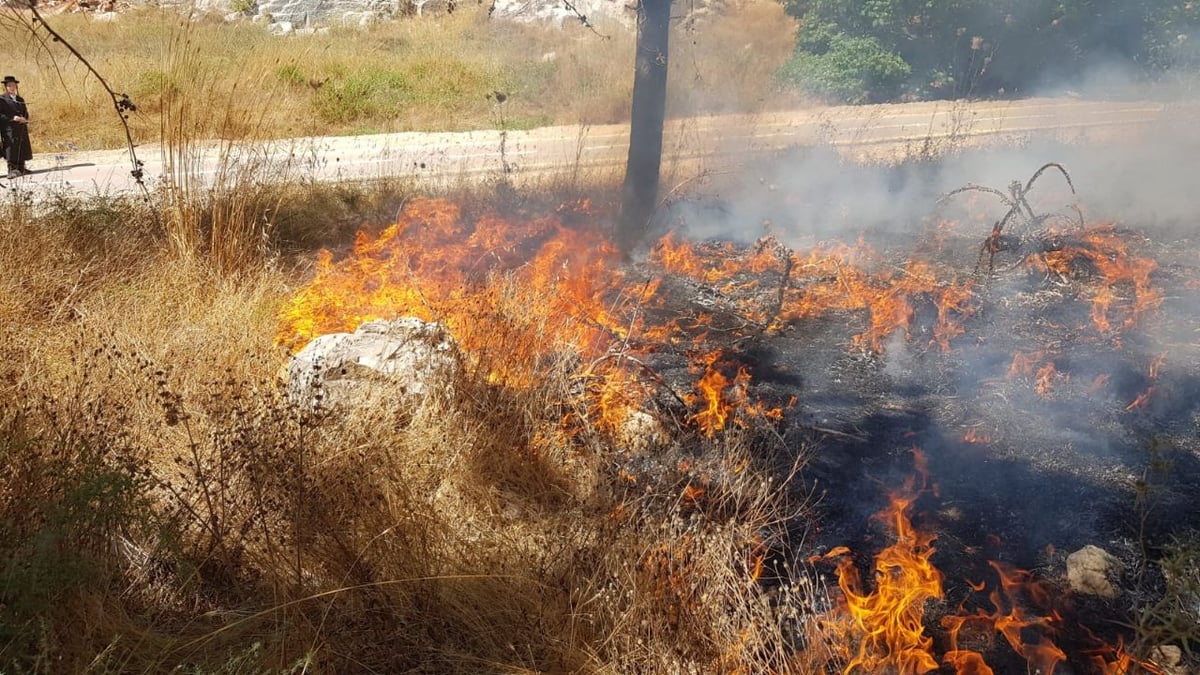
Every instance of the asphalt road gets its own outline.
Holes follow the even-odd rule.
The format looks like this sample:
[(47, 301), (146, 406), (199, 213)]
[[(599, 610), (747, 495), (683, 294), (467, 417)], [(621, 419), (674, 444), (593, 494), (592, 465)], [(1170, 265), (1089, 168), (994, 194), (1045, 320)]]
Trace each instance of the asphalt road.
[[(706, 116), (670, 121), (665, 142), (664, 174), (679, 177), (711, 169), (731, 167), (777, 150), (825, 144), (855, 158), (894, 161), (949, 145), (1019, 142), (1035, 135), (1079, 139), (1127, 138), (1156, 127), (1172, 109), (1161, 102), (1089, 101), (1073, 99), (1034, 99), (1004, 102), (931, 102), (866, 106), (825, 107), (754, 115)], [(622, 170), (629, 142), (626, 125), (548, 127), (523, 131), (486, 130), (455, 133), (403, 133), (341, 137), (298, 138), (256, 145), (216, 142), (200, 146), (183, 162), (208, 184), (230, 184), (239, 180), (306, 179), (325, 182), (399, 178), (412, 181), (415, 187), (430, 189), (505, 176), (518, 185), (551, 180), (581, 180), (614, 175)], [(8, 182), (8, 188), (34, 193), (117, 194), (135, 190), (128, 150), (38, 154), (30, 164), (35, 174)], [(137, 147), (149, 188), (161, 186), (172, 162), (158, 145)]]

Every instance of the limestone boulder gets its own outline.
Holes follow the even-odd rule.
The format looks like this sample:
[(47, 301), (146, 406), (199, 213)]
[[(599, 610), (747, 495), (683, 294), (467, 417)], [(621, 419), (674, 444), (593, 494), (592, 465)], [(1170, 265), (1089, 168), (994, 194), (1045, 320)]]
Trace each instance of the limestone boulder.
[(326, 409), (341, 406), (363, 404), (382, 396), (396, 397), (417, 404), (435, 394), (451, 395), (461, 369), (461, 354), (448, 330), (442, 325), (407, 317), (394, 320), (382, 320), (365, 323), (352, 333), (327, 334), (314, 339), (292, 358), (287, 369), (288, 393), (293, 402), (305, 407)]

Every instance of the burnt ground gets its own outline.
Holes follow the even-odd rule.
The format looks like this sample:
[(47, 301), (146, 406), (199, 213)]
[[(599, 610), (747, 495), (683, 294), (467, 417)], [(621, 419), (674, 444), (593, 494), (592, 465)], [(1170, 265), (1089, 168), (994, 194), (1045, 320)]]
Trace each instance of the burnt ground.
[[(1000, 561), (1032, 572), (1065, 594), (1065, 556), (1091, 543), (1117, 556), (1126, 566), (1122, 597), (1110, 602), (1077, 598), (1073, 616), (1111, 644), (1134, 604), (1155, 592), (1146, 564), (1172, 536), (1200, 528), (1200, 421), (1200, 242), (1186, 236), (1187, 228), (1144, 230), (1122, 223), (1117, 231), (1138, 255), (1158, 261), (1151, 283), (1165, 295), (1161, 306), (1121, 328), (1103, 333), (1092, 326), (1085, 290), (1095, 270), (1055, 279), (1022, 267), (988, 277), (976, 288), (978, 309), (947, 353), (930, 343), (935, 308), (919, 307), (911, 335), (890, 340), (881, 355), (851, 348), (851, 336), (867, 328), (866, 316), (848, 312), (795, 323), (783, 332), (737, 345), (740, 360), (751, 370), (755, 397), (777, 401), (800, 400), (784, 419), (782, 432), (798, 447), (815, 448), (797, 490), (820, 494), (819, 517), (809, 530), (796, 535), (807, 553), (820, 554), (836, 546), (849, 546), (867, 580), (874, 555), (892, 540), (871, 516), (887, 506), (888, 496), (916, 472), (912, 450), (919, 447), (927, 459), (930, 489), (917, 501), (914, 525), (938, 533), (933, 563), (945, 574), (946, 601), (926, 616), (938, 643), (937, 617), (975, 596), (967, 581), (997, 583), (987, 561)], [(865, 233), (896, 265), (927, 248), (930, 228), (913, 235), (882, 228)], [(940, 247), (941, 265), (971, 275), (986, 228)], [(1017, 353), (1035, 355), (1036, 366), (1055, 365), (1050, 391), (1038, 393), (1033, 374), (1008, 375)], [(1025, 661), (1001, 644), (984, 654), (996, 672), (1026, 672)], [(1057, 672), (1089, 672), (1074, 654)], [(1143, 406), (1129, 406), (1152, 386), (1153, 391)], [(1117, 289), (1123, 301), (1132, 296), (1131, 289)]]
[[(986, 561), (1003, 561), (1061, 586), (1066, 554), (1093, 543), (1125, 562), (1124, 597), (1110, 603), (1085, 601), (1084, 623), (1111, 640), (1114, 621), (1128, 621), (1130, 607), (1154, 590), (1139, 575), (1164, 542), (1200, 526), (1200, 319), (1189, 283), (1200, 277), (1194, 241), (1146, 242), (1161, 268), (1152, 278), (1166, 295), (1163, 305), (1116, 338), (1101, 336), (1088, 325), (1088, 304), (1073, 297), (1077, 289), (1022, 272), (981, 289), (982, 313), (967, 320), (967, 331), (947, 354), (935, 349), (914, 350), (921, 330), (909, 342), (893, 341), (891, 352), (877, 357), (845, 349), (845, 323), (834, 319), (798, 326), (757, 354), (757, 363), (795, 365), (758, 367), (754, 372), (763, 387), (797, 391), (803, 404), (790, 419), (794, 435), (818, 445), (804, 478), (822, 494), (819, 531), (809, 532), (807, 541), (817, 553), (842, 544), (854, 550), (864, 571), (889, 537), (870, 516), (887, 506), (887, 492), (897, 490), (915, 470), (911, 448), (920, 448), (928, 460), (930, 490), (918, 501), (913, 523), (938, 535), (933, 563), (945, 573), (946, 613), (973, 596), (967, 581), (997, 583)], [(1042, 351), (1060, 374), (1048, 395), (1038, 394), (1031, 376), (1008, 377), (1014, 354)], [(998, 672), (1024, 668), (1023, 661), (1002, 648), (987, 659)], [(1126, 409), (1149, 387), (1155, 388), (1144, 407)], [(1165, 353), (1165, 362), (1152, 381), (1148, 365)], [(812, 427), (835, 429), (848, 435), (804, 431)], [(1073, 672), (1089, 672), (1077, 662)]]

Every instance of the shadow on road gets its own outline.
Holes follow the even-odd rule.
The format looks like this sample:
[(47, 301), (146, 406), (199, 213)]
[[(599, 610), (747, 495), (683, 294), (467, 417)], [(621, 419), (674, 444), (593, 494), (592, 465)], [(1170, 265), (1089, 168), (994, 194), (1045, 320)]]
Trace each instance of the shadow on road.
[(56, 171), (64, 171), (84, 167), (95, 166), (96, 164), (92, 162), (82, 162), (84, 163), (66, 164), (43, 169), (34, 169), (29, 172), (30, 175), (53, 172)]

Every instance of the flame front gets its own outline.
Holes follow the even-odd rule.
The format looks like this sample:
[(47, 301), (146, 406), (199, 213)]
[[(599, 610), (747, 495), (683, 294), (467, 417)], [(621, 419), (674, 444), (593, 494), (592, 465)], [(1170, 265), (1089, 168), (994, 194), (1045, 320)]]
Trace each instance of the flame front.
[(1091, 289), (1091, 317), (1096, 330), (1106, 334), (1113, 332), (1114, 326), (1111, 319), (1116, 305), (1122, 305), (1123, 318), (1119, 319), (1119, 325), (1126, 328), (1133, 326), (1143, 314), (1160, 306), (1163, 301), (1162, 292), (1151, 285), (1151, 275), (1158, 267), (1153, 259), (1140, 257), (1131, 253), (1128, 242), (1120, 236), (1113, 225), (1098, 225), (1087, 228), (1078, 238), (1078, 243), (1028, 258), (1032, 269), (1068, 277), (1083, 272), (1091, 272), (1100, 282)]
[[(849, 661), (844, 672), (873, 672), (925, 673), (939, 668), (932, 652), (933, 641), (924, 631), (923, 618), (926, 601), (943, 598), (942, 573), (929, 561), (936, 550), (932, 545), (936, 537), (913, 528), (908, 512), (915, 498), (911, 479), (903, 493), (891, 495), (889, 507), (875, 516), (883, 521), (897, 540), (877, 555), (874, 566), (875, 589), (869, 593), (864, 591), (862, 582), (847, 549), (839, 547), (825, 556), (837, 558), (838, 584), (843, 593), (844, 609), (852, 619), (859, 639), (857, 653)], [(918, 450), (913, 450), (918, 468), (923, 469), (925, 456)]]
[[(925, 673), (940, 669), (932, 638), (924, 632), (924, 612), (927, 602), (943, 599), (942, 574), (932, 563), (934, 535), (914, 528), (908, 514), (915, 497), (911, 478), (901, 494), (892, 494), (889, 507), (876, 515), (886, 522), (896, 541), (881, 551), (875, 559), (875, 590), (865, 593), (848, 548), (839, 546), (822, 557), (837, 560), (838, 585), (844, 595), (837, 611), (853, 623), (847, 632), (858, 647), (847, 652), (844, 674), (880, 672)], [(1054, 608), (1057, 594), (1027, 571), (991, 560), (988, 564), (998, 580), (989, 593), (987, 583), (969, 584), (976, 593), (985, 593), (990, 609), (967, 611), (965, 607), (940, 619), (948, 644), (939, 661), (958, 675), (994, 675), (981, 653), (961, 646), (963, 628), (972, 625), (972, 635), (1000, 635), (1013, 652), (1025, 660), (1027, 672), (1051, 675), (1068, 657), (1052, 638), (1064, 627), (1061, 615)], [(1138, 660), (1126, 651), (1120, 641), (1114, 648), (1080, 626), (1093, 648), (1088, 650), (1088, 662), (1095, 672), (1116, 674), (1136, 672), (1163, 673), (1155, 664)], [(921, 451), (914, 451), (918, 473), (924, 481), (925, 459)]]
[(693, 393), (682, 395), (693, 410), (689, 418), (706, 436), (756, 417), (779, 420), (782, 410), (749, 397), (750, 374), (733, 353), (713, 348), (707, 341), (715, 313), (706, 311), (681, 314), (661, 288), (666, 276), (690, 278), (729, 301), (737, 325), (724, 328), (723, 339), (736, 344), (740, 335), (776, 331), (795, 321), (832, 312), (864, 312), (869, 326), (850, 341), (855, 348), (882, 351), (885, 337), (910, 330), (918, 302), (937, 307), (932, 341), (948, 350), (952, 339), (963, 332), (960, 323), (973, 312), (971, 284), (938, 279), (929, 265), (913, 261), (899, 271), (867, 272), (872, 253), (866, 246), (829, 245), (800, 254), (767, 237), (748, 249), (729, 244), (684, 242), (669, 234), (653, 248), (646, 267), (650, 277), (630, 278), (605, 230), (597, 226), (567, 227), (556, 214), (516, 223), (490, 214), (471, 221), (456, 204), (443, 199), (416, 199), (409, 202), (392, 225), (374, 237), (360, 232), (349, 255), (336, 262), (327, 250), (319, 254), (315, 277), (283, 310), (276, 342), (294, 351), (318, 335), (351, 331), (366, 321), (408, 316), (446, 324), (468, 357), (485, 364), (490, 382), (522, 388), (537, 380), (543, 364), (561, 354), (574, 354), (587, 365), (578, 375), (587, 383), (589, 415), (604, 428), (614, 428), (628, 411), (641, 405), (650, 388), (627, 364), (624, 355), (652, 352), (666, 345), (680, 345), (702, 355), (691, 360), (699, 378)]

